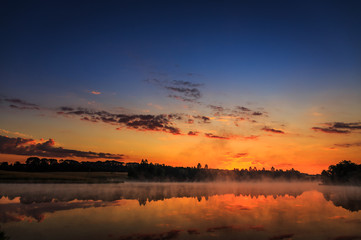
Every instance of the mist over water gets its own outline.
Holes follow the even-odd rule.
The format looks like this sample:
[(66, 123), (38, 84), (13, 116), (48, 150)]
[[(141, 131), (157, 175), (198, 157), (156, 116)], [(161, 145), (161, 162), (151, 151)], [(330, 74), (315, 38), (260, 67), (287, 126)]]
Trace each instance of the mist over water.
[(361, 218), (361, 187), (325, 186), (312, 182), (263, 182), (251, 183), (227, 182), (205, 183), (158, 183), (128, 182), (123, 184), (0, 184), (0, 214), (1, 230), (12, 239), (157, 239), (342, 239), (356, 239), (360, 236)]

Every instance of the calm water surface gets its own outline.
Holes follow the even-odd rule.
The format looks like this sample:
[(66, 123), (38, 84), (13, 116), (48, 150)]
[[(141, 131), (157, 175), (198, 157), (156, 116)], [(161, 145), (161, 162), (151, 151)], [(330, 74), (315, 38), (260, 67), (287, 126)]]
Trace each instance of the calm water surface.
[(361, 187), (341, 187), (321, 186), (316, 183), (125, 183), (121, 184), (0, 184), (0, 211), (1, 231), (11, 239), (35, 239), (70, 239), (83, 240), (101, 239), (114, 240), (203, 239), (336, 239), (342, 240), (361, 239)]

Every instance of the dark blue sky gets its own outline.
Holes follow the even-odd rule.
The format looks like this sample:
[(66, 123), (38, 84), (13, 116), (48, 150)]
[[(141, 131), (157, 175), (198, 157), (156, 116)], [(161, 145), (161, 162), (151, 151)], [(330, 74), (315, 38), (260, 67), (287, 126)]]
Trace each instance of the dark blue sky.
[[(105, 1), (5, 1), (1, 11), (1, 64), (2, 94), (9, 92), (24, 94), (19, 88), (53, 92), (79, 90), (83, 88), (109, 90), (117, 87), (128, 88), (133, 91), (139, 87), (144, 79), (152, 77), (149, 72), (160, 72), (169, 74), (193, 72), (206, 77), (200, 80), (207, 82), (214, 87), (220, 82), (235, 85), (239, 82), (255, 91), (259, 85), (267, 87), (287, 85), (289, 81), (302, 81), (307, 85), (317, 88), (327, 86), (337, 87), (341, 80), (331, 78), (335, 76), (343, 77), (342, 83), (360, 87), (361, 46), (361, 32), (360, 1)], [(252, 89), (252, 83), (258, 85)]]

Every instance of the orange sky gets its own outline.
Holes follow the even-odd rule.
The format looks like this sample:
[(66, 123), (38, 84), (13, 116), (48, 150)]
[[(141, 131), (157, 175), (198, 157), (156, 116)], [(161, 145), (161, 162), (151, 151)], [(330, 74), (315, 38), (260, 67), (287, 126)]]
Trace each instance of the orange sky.
[[(360, 124), (352, 125), (356, 120), (356, 114), (348, 118), (345, 126), (332, 126), (331, 119), (343, 120), (324, 107), (318, 113), (316, 107), (296, 111), (291, 108), (292, 103), (284, 104), (282, 111), (270, 108), (266, 111), (254, 106), (247, 106), (250, 111), (234, 113), (231, 117), (232, 110), (228, 110), (223, 106), (223, 111), (216, 111), (200, 104), (181, 109), (179, 115), (181, 119), (171, 119), (169, 124), (180, 131), (176, 133), (171, 133), (161, 128), (153, 130), (149, 129), (138, 130), (124, 124), (99, 121), (95, 122), (79, 120), (86, 115), (59, 114), (57, 108), (45, 107), (41, 106), (41, 110), (22, 110), (9, 108), (3, 105), (2, 110), (5, 114), (1, 121), (1, 136), (18, 137), (26, 139), (35, 139), (35, 143), (45, 143), (49, 138), (54, 139), (54, 148), (70, 149), (85, 152), (89, 151), (125, 155), (118, 161), (137, 162), (146, 157), (150, 162), (163, 163), (174, 166), (195, 166), (198, 162), (211, 168), (220, 168), (225, 169), (257, 167), (259, 169), (266, 168), (295, 169), (309, 173), (319, 173), (330, 165), (345, 159), (360, 163), (360, 130), (351, 128)], [(145, 103), (144, 108), (140, 110), (140, 114), (147, 114), (156, 115), (160, 112), (166, 112), (177, 113), (168, 106), (157, 105)], [(2, 161), (24, 161), (27, 157), (14, 154), (2, 154)], [(86, 158), (74, 155), (62, 157), (83, 161), (88, 160), (107, 160), (103, 158)], [(210, 119), (206, 123), (196, 115), (206, 116)], [(188, 135), (189, 131), (193, 131), (195, 135)], [(262, 115), (252, 115), (259, 111)], [(88, 106), (89, 109), (97, 109), (93, 106)], [(127, 116), (133, 115), (127, 112)]]

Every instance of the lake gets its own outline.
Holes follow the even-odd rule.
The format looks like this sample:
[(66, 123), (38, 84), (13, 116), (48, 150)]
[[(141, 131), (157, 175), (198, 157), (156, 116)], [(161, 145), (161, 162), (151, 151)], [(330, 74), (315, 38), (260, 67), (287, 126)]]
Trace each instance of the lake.
[(361, 239), (361, 187), (325, 186), (314, 183), (236, 183), (232, 182), (218, 183), (135, 183), (128, 182), (117, 184), (0, 184), (0, 213), (1, 231), (11, 240), (34, 239), (89, 240), (96, 239), (119, 240), (198, 239), (335, 239), (342, 240)]

